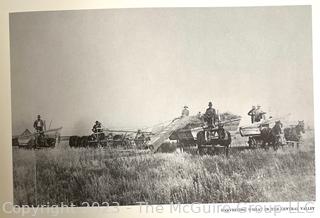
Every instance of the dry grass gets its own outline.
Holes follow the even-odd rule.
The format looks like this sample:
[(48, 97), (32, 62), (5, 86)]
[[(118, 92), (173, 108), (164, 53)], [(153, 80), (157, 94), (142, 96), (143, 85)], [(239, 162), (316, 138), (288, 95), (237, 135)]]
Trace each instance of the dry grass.
[(308, 201), (315, 200), (315, 176), (314, 143), (311, 137), (304, 142), (299, 150), (291, 148), (275, 151), (254, 150), (238, 152), (233, 152), (228, 159), (222, 155), (216, 156), (201, 156), (184, 153), (160, 153), (154, 154), (138, 153), (126, 155), (117, 151), (98, 149), (54, 149), (31, 151), (33, 150), (14, 149), (14, 203), (19, 204), (56, 204), (62, 202), (66, 204), (71, 203), (81, 206), (81, 202), (109, 202), (116, 201), (123, 205), (134, 204), (139, 201), (146, 201), (152, 204), (158, 204), (174, 202), (186, 203), (197, 202), (252, 202), (285, 201)]

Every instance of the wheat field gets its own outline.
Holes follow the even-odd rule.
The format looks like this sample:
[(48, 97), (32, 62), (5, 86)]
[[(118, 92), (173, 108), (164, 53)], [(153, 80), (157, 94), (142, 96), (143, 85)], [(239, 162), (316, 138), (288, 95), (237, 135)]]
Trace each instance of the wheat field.
[(83, 206), (85, 201), (90, 204), (106, 202), (117, 202), (121, 205), (132, 205), (142, 201), (152, 204), (185, 203), (199, 202), (206, 203), (264, 202), (281, 201), (315, 201), (315, 162), (313, 133), (308, 133), (299, 149), (286, 147), (275, 152), (271, 149), (267, 151), (259, 149), (239, 151), (232, 151), (228, 158), (223, 155), (210, 156), (206, 155), (202, 156), (185, 153), (157, 153), (153, 154), (137, 150), (136, 152), (122, 152), (115, 150), (105, 149), (60, 147), (52, 149), (35, 150), (13, 149), (14, 203), (18, 205), (52, 205), (61, 203)]

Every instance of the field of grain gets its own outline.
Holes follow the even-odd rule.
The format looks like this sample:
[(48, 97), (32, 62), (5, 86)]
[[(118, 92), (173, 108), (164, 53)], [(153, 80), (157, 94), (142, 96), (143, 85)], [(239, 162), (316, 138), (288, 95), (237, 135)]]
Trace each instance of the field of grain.
[(202, 156), (185, 153), (160, 153), (152, 154), (140, 151), (132, 152), (121, 152), (116, 150), (87, 148), (72, 149), (67, 147), (51, 149), (35, 150), (13, 149), (14, 203), (20, 205), (25, 204), (34, 205), (63, 203), (68, 204), (72, 203), (81, 206), (83, 202), (118, 202), (122, 205), (130, 205), (140, 201), (145, 201), (151, 204), (204, 202), (202, 203), (225, 202), (260, 202), (283, 201), (315, 201), (315, 177), (314, 142), (312, 133), (307, 133), (300, 149), (286, 147), (277, 151), (270, 150), (266, 151), (260, 149), (252, 150), (245, 150), (240, 152), (232, 151), (228, 159), (223, 155), (210, 156), (206, 155)]

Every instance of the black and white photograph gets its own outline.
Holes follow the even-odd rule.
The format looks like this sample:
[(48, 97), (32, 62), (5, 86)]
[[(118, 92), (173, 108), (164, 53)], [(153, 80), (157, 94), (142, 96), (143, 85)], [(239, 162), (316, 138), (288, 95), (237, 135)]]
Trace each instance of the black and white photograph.
[(74, 205), (78, 207), (117, 205), (123, 206), (136, 205), (142, 202), (150, 205), (207, 203), (292, 202), (316, 200), (312, 29), (312, 7), (307, 5), (290, 6), (131, 8), (13, 12), (9, 14), (12, 145), (13, 204), (18, 205)]

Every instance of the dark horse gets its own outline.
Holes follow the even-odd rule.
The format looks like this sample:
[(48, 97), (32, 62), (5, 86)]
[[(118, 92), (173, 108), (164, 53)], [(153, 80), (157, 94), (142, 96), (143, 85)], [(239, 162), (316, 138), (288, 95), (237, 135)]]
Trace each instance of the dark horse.
[(262, 145), (263, 148), (268, 149), (272, 146), (274, 150), (277, 150), (282, 143), (281, 142), (280, 134), (282, 134), (282, 123), (279, 121), (277, 121), (274, 126), (273, 128), (268, 127), (264, 127), (261, 131), (261, 135)]
[(284, 129), (284, 135), (286, 140), (289, 141), (297, 142), (297, 148), (299, 147), (299, 143), (300, 143), (302, 137), (302, 133), (305, 133), (304, 122), (305, 121), (298, 121), (298, 124), (296, 126), (287, 128)]

